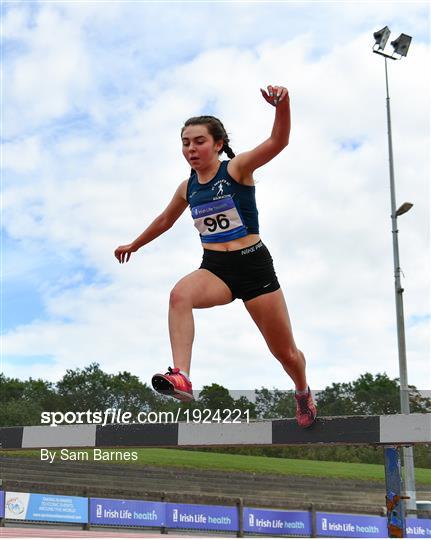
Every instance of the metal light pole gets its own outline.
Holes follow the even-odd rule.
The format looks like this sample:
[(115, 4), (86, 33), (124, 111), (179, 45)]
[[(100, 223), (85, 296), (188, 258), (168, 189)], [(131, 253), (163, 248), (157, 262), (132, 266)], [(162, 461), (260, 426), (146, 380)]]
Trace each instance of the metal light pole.
[[(397, 330), (400, 383), (400, 395), (401, 413), (410, 414), (406, 353), (403, 300), (403, 289), (401, 283), (401, 271), (399, 257), (398, 234), (397, 218), (411, 209), (412, 203), (403, 203), (397, 210), (396, 205), (394, 171), (391, 122), (387, 59), (397, 60), (406, 55), (412, 38), (404, 34), (391, 43), (394, 48), (394, 52), (391, 56), (382, 52), (391, 33), (386, 25), (382, 30), (374, 33), (375, 43), (373, 52), (384, 57), (385, 63), (386, 98), (388, 142), (391, 207), (393, 249)], [(413, 447), (403, 447), (404, 477), (404, 495), (406, 499), (406, 507), (407, 513), (416, 513), (416, 495), (414, 470)]]

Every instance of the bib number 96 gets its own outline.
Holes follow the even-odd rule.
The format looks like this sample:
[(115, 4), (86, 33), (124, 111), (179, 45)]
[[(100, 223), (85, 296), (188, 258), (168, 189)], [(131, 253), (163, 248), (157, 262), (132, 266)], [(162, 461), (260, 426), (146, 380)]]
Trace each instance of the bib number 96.
[(228, 228), (229, 228), (230, 223), (228, 218), (227, 218), (226, 214), (221, 213), (221, 214), (216, 215), (215, 218), (211, 217), (208, 217), (204, 219), (204, 223), (207, 227), (209, 232), (214, 232), (218, 228), (224, 230)]

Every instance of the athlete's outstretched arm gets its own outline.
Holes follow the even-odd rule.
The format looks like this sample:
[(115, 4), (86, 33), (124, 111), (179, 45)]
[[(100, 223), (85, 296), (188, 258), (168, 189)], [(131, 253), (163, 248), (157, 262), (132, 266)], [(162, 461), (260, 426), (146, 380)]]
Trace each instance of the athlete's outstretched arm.
[(268, 85), (267, 90), (261, 90), (262, 95), (266, 101), (276, 108), (274, 123), (270, 137), (255, 148), (251, 150), (237, 155), (232, 161), (232, 166), (239, 172), (241, 177), (246, 177), (251, 175), (253, 171), (267, 163), (282, 151), (288, 145), (291, 125), (290, 108), (290, 103), (288, 91), (285, 87)]
[(115, 250), (114, 254), (120, 263), (128, 262), (132, 253), (153, 240), (171, 228), (187, 207), (188, 205), (186, 198), (187, 180), (185, 180), (178, 187), (171, 201), (162, 213), (146, 228), (142, 234), (129, 244), (120, 246)]

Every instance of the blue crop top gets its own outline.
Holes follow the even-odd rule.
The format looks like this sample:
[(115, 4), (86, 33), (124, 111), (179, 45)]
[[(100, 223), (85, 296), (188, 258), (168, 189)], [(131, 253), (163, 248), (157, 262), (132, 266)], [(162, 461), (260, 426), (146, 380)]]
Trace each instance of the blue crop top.
[(197, 173), (193, 170), (187, 185), (187, 200), (190, 206), (191, 213), (194, 223), (200, 234), (201, 241), (205, 243), (224, 242), (240, 238), (249, 234), (259, 234), (258, 213), (255, 198), (255, 186), (251, 186), (240, 184), (229, 175), (227, 168), (229, 161), (222, 161), (213, 179), (203, 184), (199, 183)]

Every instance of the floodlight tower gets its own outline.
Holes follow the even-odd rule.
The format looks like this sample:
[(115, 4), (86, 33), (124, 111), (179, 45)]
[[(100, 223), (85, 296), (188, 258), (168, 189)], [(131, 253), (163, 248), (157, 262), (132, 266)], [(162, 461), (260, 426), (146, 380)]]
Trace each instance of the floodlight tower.
[[(386, 101), (389, 160), (389, 167), (391, 202), (391, 209), (395, 288), (396, 312), (400, 383), (400, 391), (401, 413), (406, 414), (410, 413), (406, 352), (403, 301), (403, 289), (401, 283), (401, 271), (399, 257), (398, 234), (397, 218), (411, 209), (414, 204), (407, 202), (403, 203), (397, 210), (396, 205), (392, 138), (390, 104), (387, 59), (398, 60), (406, 56), (411, 42), (412, 37), (402, 33), (397, 39), (390, 43), (394, 50), (391, 56), (383, 52), (390, 34), (390, 29), (386, 26), (374, 34), (375, 43), (373, 47), (373, 52), (384, 57), (385, 61)], [(413, 447), (403, 447), (404, 473), (404, 489), (406, 498), (406, 509), (408, 513), (416, 513), (416, 495), (414, 471)]]

